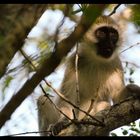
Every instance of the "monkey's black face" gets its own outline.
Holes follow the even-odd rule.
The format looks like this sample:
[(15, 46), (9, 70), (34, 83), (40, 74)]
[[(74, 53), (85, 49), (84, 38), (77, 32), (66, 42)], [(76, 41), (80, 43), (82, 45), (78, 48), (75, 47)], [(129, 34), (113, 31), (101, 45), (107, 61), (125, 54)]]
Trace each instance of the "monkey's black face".
[(97, 38), (98, 42), (96, 43), (97, 51), (97, 55), (99, 55), (105, 58), (107, 58), (111, 57), (113, 53), (117, 46), (117, 44), (116, 46), (119, 36), (117, 30), (111, 27), (105, 27), (107, 26), (99, 28), (95, 31), (95, 37)]

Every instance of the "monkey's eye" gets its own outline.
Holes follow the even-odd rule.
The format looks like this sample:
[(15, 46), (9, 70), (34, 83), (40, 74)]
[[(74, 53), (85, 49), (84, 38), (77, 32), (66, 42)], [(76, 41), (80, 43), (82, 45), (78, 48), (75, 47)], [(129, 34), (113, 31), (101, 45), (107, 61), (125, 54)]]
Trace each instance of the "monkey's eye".
[(104, 32), (100, 30), (99, 29), (96, 33), (96, 37), (100, 39), (104, 39), (106, 36), (105, 32)]
[(110, 33), (110, 37), (113, 42), (117, 42), (118, 38), (118, 35), (112, 32)]

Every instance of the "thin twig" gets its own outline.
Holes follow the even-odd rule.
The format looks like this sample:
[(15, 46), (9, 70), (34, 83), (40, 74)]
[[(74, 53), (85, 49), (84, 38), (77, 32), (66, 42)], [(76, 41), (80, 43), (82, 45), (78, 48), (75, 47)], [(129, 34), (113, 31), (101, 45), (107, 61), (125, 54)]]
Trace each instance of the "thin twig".
[(60, 27), (64, 24), (65, 18), (65, 16), (63, 16), (63, 18), (59, 24), (55, 32), (54, 37), (55, 47), (57, 47), (58, 41), (58, 35), (60, 31)]
[(111, 16), (116, 13), (116, 11), (121, 4), (117, 4), (117, 6), (115, 6), (113, 10), (108, 16)]
[(19, 133), (8, 135), (3, 135), (6, 136), (10, 136), (23, 135), (36, 133), (51, 133), (51, 131), (46, 131), (48, 130), (44, 131), (37, 131), (27, 132)]
[(84, 120), (86, 119), (82, 120), (84, 119), (81, 120), (74, 123), (80, 124), (84, 124), (83, 125), (85, 124), (88, 125), (86, 124), (91, 125), (96, 125), (95, 122), (92, 121), (88, 119)]
[(140, 68), (140, 66), (132, 62), (126, 61), (122, 61), (122, 63), (127, 63), (134, 66), (138, 68)]
[(46, 83), (58, 96), (63, 100), (71, 105), (75, 108), (79, 110), (85, 114), (90, 117), (94, 120), (98, 122), (100, 124), (95, 124), (98, 125), (104, 126), (104, 124), (100, 121), (92, 116), (93, 115), (88, 114), (88, 113), (77, 106), (71, 102), (62, 94), (57, 90), (52, 87), (50, 83), (46, 82)]
[[(78, 43), (77, 41), (76, 49), (75, 62), (75, 69), (76, 83), (76, 94), (77, 98), (76, 99), (78, 108), (80, 105), (80, 101), (79, 88), (79, 81), (78, 68), (78, 58), (79, 60), (78, 51)], [(78, 112), (77, 111), (77, 113), (78, 113)]]
[(33, 68), (36, 72), (37, 69), (30, 59), (28, 55), (26, 54), (22, 48), (21, 47), (20, 52), (29, 63)]
[(67, 17), (70, 9), (68, 4), (67, 6), (66, 4), (66, 6), (63, 13), (64, 13), (64, 15), (61, 21), (58, 25), (57, 27), (54, 35), (55, 46), (54, 50), (57, 46), (58, 42), (58, 37), (60, 30), (60, 29), (63, 25), (65, 21), (66, 15)]
[(74, 120), (78, 120), (77, 119), (74, 109), (72, 109), (73, 117)]
[[(91, 99), (91, 102), (87, 112), (89, 114), (93, 108), (94, 99)], [(82, 118), (85, 119), (86, 115)]]
[[(47, 97), (48, 98), (50, 102), (54, 105), (55, 108), (67, 118), (72, 121), (71, 119), (58, 108), (49, 97), (45, 91), (41, 84), (40, 83), (40, 88), (41, 88), (46, 98)], [(37, 70), (35, 66), (34, 65), (25, 52), (21, 49), (20, 50), (20, 51), (27, 61), (33, 66), (34, 70)], [(46, 84), (48, 82), (44, 79), (42, 80), (45, 81)], [(45, 99), (45, 101), (46, 101), (46, 100)], [(45, 103), (45, 102), (44, 101), (44, 103)]]
[(133, 47), (138, 46), (136, 45), (140, 45), (140, 42), (135, 43), (137, 44), (132, 45), (129, 47), (120, 52), (120, 54), (132, 48)]
[(48, 99), (53, 106), (62, 114), (69, 120), (72, 121), (72, 119), (71, 119), (63, 112), (59, 109), (49, 97), (46, 93), (44, 89), (40, 83), (40, 88), (41, 88), (46, 98), (48, 98)]

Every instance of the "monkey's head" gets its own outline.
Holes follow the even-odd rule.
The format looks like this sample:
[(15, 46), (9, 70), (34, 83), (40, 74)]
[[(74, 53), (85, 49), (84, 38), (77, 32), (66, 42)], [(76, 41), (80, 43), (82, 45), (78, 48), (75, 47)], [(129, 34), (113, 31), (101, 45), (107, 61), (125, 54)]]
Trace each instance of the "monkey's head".
[(93, 25), (86, 34), (84, 39), (85, 39), (86, 42), (92, 51), (93, 50), (95, 56), (96, 54), (96, 57), (100, 57), (99, 58), (108, 60), (114, 58), (115, 54), (118, 54), (116, 53), (115, 53), (121, 45), (122, 39), (120, 32), (120, 28), (118, 24), (110, 17), (106, 16), (102, 16), (98, 18), (97, 19)]

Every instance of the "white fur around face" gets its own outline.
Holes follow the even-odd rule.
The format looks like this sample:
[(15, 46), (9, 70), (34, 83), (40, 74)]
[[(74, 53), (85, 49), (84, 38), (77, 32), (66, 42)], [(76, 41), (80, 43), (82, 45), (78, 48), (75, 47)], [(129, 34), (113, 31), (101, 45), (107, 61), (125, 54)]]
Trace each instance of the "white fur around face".
[[(95, 22), (87, 32), (84, 37), (84, 41), (85, 45), (82, 46), (88, 46), (86, 45), (90, 46), (87, 48), (88, 50), (86, 51), (91, 52), (93, 52), (90, 54), (94, 54), (91, 56), (95, 56), (95, 59), (98, 59), (100, 61), (109, 61), (113, 59), (118, 55), (118, 51), (123, 45), (122, 46), (123, 42), (123, 36), (124, 34), (120, 26), (120, 25), (117, 24), (112, 18), (108, 17), (106, 18), (102, 18), (104, 19), (100, 18), (102, 19), (98, 21), (101, 21), (97, 23)], [(119, 38), (116, 44), (117, 48), (116, 46), (115, 53), (109, 58), (107, 58), (107, 59), (100, 56), (96, 54), (97, 50), (96, 52), (96, 48), (94, 44), (98, 42), (98, 40), (95, 36), (95, 31), (100, 28), (102, 27), (109, 27), (113, 28), (118, 32)], [(86, 49), (84, 48), (83, 48), (85, 52)]]

